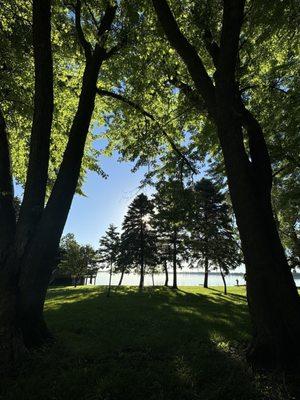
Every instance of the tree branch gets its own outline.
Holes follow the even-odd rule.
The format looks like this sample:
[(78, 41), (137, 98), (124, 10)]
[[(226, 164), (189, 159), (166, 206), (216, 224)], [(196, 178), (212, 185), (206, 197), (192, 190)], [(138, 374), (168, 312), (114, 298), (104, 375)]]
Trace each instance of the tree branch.
[(113, 98), (123, 102), (139, 112), (143, 115), (148, 118), (156, 124), (159, 128), (173, 149), (186, 164), (191, 170), (192, 172), (196, 174), (197, 172), (185, 155), (180, 151), (172, 139), (169, 135), (163, 128), (153, 115), (147, 111), (142, 107), (140, 105), (121, 95), (113, 92), (98, 88), (97, 89), (97, 94), (101, 96), (105, 96)]
[(86, 39), (82, 29), (81, 22), (81, 0), (77, 0), (75, 7), (74, 5), (75, 19), (75, 25), (79, 41), (84, 51), (86, 59), (90, 59), (92, 55), (92, 50), (91, 45)]
[(210, 30), (206, 29), (204, 33), (204, 41), (207, 51), (211, 57), (213, 61), (213, 63), (216, 69), (218, 67), (218, 63), (219, 59), (220, 51), (218, 44), (213, 40), (213, 38), (212, 34)]
[(31, 232), (35, 229), (35, 225), (42, 213), (44, 206), (48, 175), (48, 170), (50, 146), (50, 141), (53, 113), (53, 66), (51, 42), (51, 0), (43, 0), (45, 1), (33, 0), (33, 39), (34, 59), (35, 77), (34, 100), (34, 109), (32, 127), (31, 132), (29, 162), (23, 200), (18, 221), (17, 231), (17, 235), (22, 243), (21, 247), (26, 245), (26, 241)]
[(222, 80), (222, 87), (226, 90), (231, 90), (232, 94), (235, 87), (235, 75), (239, 50), (239, 40), (241, 27), (242, 27), (244, 11), (245, 0), (223, 0), (224, 7), (220, 46), (220, 50), (217, 73), (219, 77), (219, 81)]
[(105, 12), (101, 20), (98, 30), (97, 34), (100, 39), (105, 33), (105, 32), (109, 31), (111, 28), (112, 23), (115, 17), (115, 16), (117, 9), (117, 5), (111, 6), (113, 5), (108, 4), (106, 8)]
[(212, 116), (216, 116), (215, 105), (215, 89), (213, 83), (206, 70), (201, 59), (196, 50), (181, 32), (176, 20), (172, 13), (166, 0), (152, 0), (153, 5), (161, 25), (171, 45), (177, 52), (186, 65), (193, 80), (196, 88), (204, 99), (206, 107)]

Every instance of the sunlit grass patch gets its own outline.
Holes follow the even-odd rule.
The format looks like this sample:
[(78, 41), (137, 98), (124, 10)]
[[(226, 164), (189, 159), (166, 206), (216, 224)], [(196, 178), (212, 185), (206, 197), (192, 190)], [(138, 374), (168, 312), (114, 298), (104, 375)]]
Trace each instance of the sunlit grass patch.
[(55, 345), (32, 354), (19, 371), (16, 379), (12, 377), (6, 381), (0, 396), (1, 400), (55, 400), (75, 399), (136, 400), (160, 399), (164, 400), (229, 399), (249, 400), (263, 398), (251, 380), (250, 373), (241, 357), (233, 356), (233, 348), (240, 352), (249, 336), (249, 320), (244, 288), (229, 288), (229, 293), (226, 297), (220, 288), (182, 287), (177, 290), (147, 287), (141, 292), (136, 287), (112, 288), (111, 297), (106, 298), (106, 288), (97, 286), (54, 288), (49, 289), (45, 310), (47, 322), (57, 339)]

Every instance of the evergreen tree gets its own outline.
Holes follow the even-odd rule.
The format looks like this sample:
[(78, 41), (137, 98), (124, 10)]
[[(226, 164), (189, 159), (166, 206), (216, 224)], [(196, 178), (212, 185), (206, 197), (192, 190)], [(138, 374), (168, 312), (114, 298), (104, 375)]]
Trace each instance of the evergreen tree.
[(75, 288), (82, 278), (96, 274), (98, 270), (98, 265), (99, 259), (97, 251), (93, 249), (93, 247), (89, 245), (85, 245), (81, 246), (76, 240), (74, 234), (68, 233), (61, 241), (61, 260), (59, 266), (60, 270), (64, 272), (70, 273), (73, 279)]
[(117, 230), (117, 227), (112, 224), (110, 224), (104, 236), (99, 240), (100, 246), (99, 253), (101, 258), (100, 259), (105, 266), (109, 266), (110, 271), (109, 276), (109, 283), (108, 288), (107, 297), (109, 297), (111, 288), (111, 284), (112, 274), (117, 271), (118, 267), (118, 263), (120, 252), (120, 236)]
[(186, 192), (179, 180), (171, 179), (167, 181), (162, 180), (156, 184), (155, 205), (156, 212), (154, 222), (155, 228), (156, 228), (160, 245), (162, 260), (164, 262), (171, 262), (173, 269), (173, 288), (177, 288), (177, 267), (180, 267), (185, 254), (184, 237), (184, 232), (185, 218), (187, 211)]
[(139, 287), (143, 289), (144, 283), (144, 277), (146, 269), (146, 266), (153, 266), (156, 262), (156, 236), (151, 226), (151, 220), (153, 212), (153, 203), (149, 200), (147, 196), (142, 193), (135, 198), (129, 206), (128, 212), (125, 216), (122, 228), (123, 228), (123, 232), (121, 238), (122, 243), (121, 248), (124, 253), (121, 257), (121, 261), (124, 265), (133, 267), (140, 270), (140, 280)]
[(195, 184), (194, 190), (190, 191), (192, 201), (189, 213), (188, 223), (190, 234), (189, 240), (192, 258), (197, 259), (198, 263), (203, 266), (205, 270), (204, 287), (208, 288), (208, 278), (209, 270), (219, 268), (224, 282), (225, 292), (226, 286), (224, 275), (228, 273), (230, 268), (236, 268), (241, 262), (239, 247), (235, 238), (233, 226), (228, 205), (225, 201), (225, 195), (221, 193), (213, 182), (204, 178)]

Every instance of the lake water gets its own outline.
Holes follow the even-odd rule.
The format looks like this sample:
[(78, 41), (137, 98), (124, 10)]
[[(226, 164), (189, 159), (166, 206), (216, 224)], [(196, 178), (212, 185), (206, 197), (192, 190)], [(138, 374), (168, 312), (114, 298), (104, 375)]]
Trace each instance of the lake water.
[[(177, 282), (178, 286), (194, 286), (203, 285), (204, 277), (204, 272), (178, 272), (177, 277)], [(239, 285), (245, 285), (244, 275), (243, 273), (233, 272), (226, 276), (226, 282), (228, 286), (233, 286), (237, 284), (236, 280), (239, 280)], [(139, 275), (131, 273), (129, 274), (125, 274), (123, 280), (123, 285), (128, 286), (138, 286), (139, 282)], [(208, 282), (209, 286), (223, 286), (223, 282), (221, 277), (219, 273), (214, 272), (210, 272)], [(99, 271), (96, 278), (96, 285), (107, 285), (109, 281), (109, 272), (105, 271)], [(165, 279), (165, 274), (161, 273), (154, 275), (154, 284), (159, 286), (164, 285)], [(152, 286), (152, 279), (151, 275), (145, 275), (145, 286)], [(120, 274), (116, 274), (112, 276), (112, 285), (117, 285), (120, 278)], [(293, 275), (297, 286), (300, 287), (300, 274), (298, 273)], [(173, 281), (173, 274), (169, 271), (169, 285), (171, 285)]]

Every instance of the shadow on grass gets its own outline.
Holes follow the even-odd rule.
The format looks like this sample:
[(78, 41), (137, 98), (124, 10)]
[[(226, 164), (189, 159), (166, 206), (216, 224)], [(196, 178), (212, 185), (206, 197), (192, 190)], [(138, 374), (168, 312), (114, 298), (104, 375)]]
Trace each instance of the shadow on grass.
[(114, 288), (111, 297), (107, 298), (105, 289), (100, 287), (82, 287), (75, 289), (50, 289), (46, 309), (46, 316), (49, 326), (59, 340), (53, 347), (33, 354), (19, 372), (17, 379), (6, 381), (6, 389), (2, 392), (5, 400), (18, 399), (46, 399), (153, 400), (191, 400), (195, 399), (246, 400), (263, 398), (251, 383), (251, 373), (231, 349), (232, 345), (242, 344), (248, 338), (249, 326), (245, 297), (232, 295), (226, 296), (212, 290), (204, 294), (203, 290), (188, 291), (182, 290), (175, 291), (165, 288), (147, 288), (141, 293), (134, 287)]

